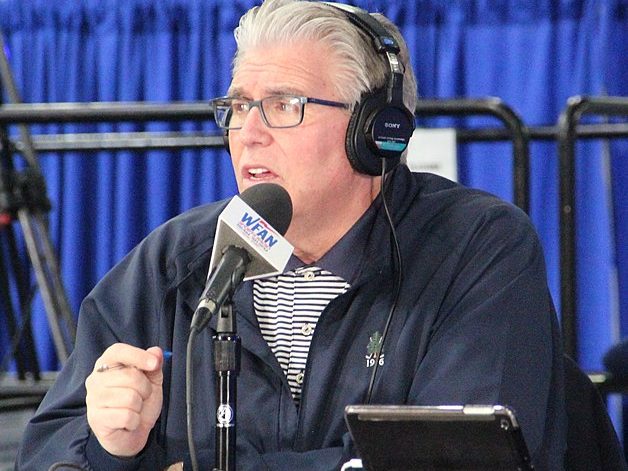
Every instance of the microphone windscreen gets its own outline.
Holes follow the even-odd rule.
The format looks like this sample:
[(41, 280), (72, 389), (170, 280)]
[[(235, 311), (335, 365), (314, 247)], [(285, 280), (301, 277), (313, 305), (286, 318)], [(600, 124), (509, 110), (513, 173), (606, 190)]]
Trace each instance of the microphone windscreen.
[(274, 228), (279, 234), (284, 235), (289, 227), (292, 217), (293, 208), (291, 199), (288, 193), (282, 186), (272, 183), (259, 183), (243, 191), (239, 196), (246, 203)]

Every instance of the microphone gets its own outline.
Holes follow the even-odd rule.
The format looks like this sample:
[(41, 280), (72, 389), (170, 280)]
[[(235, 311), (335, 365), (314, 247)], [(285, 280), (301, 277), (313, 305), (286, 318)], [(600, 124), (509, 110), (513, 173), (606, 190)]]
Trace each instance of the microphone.
[(191, 323), (191, 329), (200, 332), (242, 281), (271, 276), (282, 272), (286, 265), (293, 251), (293, 247), (283, 236), (289, 227), (292, 216), (292, 203), (288, 192), (279, 185), (271, 183), (261, 183), (251, 187), (232, 199), (219, 216), (206, 286), (201, 296)]

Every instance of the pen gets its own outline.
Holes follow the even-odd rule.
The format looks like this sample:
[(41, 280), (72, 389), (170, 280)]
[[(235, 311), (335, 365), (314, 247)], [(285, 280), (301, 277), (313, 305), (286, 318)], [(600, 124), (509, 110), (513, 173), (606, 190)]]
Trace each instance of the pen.
[[(122, 369), (127, 367), (130, 366), (122, 363), (118, 363), (111, 365), (104, 363), (96, 369), (96, 372), (100, 373), (112, 370), (118, 369)], [(164, 361), (171, 359), (173, 354), (172, 351), (166, 351), (168, 350), (164, 351), (163, 352)]]

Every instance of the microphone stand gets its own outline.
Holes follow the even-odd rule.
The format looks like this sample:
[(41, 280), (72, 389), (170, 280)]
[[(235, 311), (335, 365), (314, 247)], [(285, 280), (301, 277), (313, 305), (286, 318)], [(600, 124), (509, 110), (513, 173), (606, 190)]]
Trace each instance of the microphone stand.
[(216, 335), (213, 336), (213, 355), (217, 381), (216, 390), (217, 403), (216, 418), (216, 445), (215, 455), (216, 465), (213, 471), (235, 471), (235, 444), (236, 382), (240, 367), (240, 340), (236, 333), (236, 319), (233, 311), (232, 296), (236, 288), (243, 280), (250, 258), (245, 249), (235, 246), (229, 246), (224, 250), (220, 262), (212, 271), (191, 322), (186, 355), (186, 398), (188, 442), (193, 471), (198, 471), (193, 434), (192, 420), (193, 416), (193, 345), (195, 337), (207, 324), (212, 316), (217, 315)]
[(216, 372), (216, 395), (217, 399), (215, 449), (216, 465), (213, 471), (235, 471), (236, 419), (237, 379), (240, 368), (241, 345), (239, 337), (236, 333), (236, 318), (230, 298), (222, 305), (217, 322), (216, 335), (213, 336), (214, 367)]

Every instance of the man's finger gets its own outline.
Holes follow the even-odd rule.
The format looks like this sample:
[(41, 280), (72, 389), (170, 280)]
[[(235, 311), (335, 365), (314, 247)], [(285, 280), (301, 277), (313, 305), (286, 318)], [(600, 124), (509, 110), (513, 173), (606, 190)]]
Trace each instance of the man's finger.
[(115, 387), (102, 390), (94, 394), (90, 394), (90, 405), (94, 404), (99, 408), (115, 408), (128, 409), (141, 414), (145, 399), (135, 389), (124, 387)]
[(141, 423), (141, 414), (126, 408), (104, 408), (92, 411), (89, 415), (90, 419), (90, 424), (95, 422), (99, 424), (110, 433), (119, 430), (133, 431), (139, 427)]
[(130, 345), (121, 343), (117, 343), (110, 346), (96, 362), (94, 367), (94, 371), (103, 373), (111, 370), (118, 369), (128, 366), (134, 367), (144, 371), (154, 371), (160, 368), (163, 360), (163, 355), (162, 350), (158, 347), (152, 347), (146, 350)]

